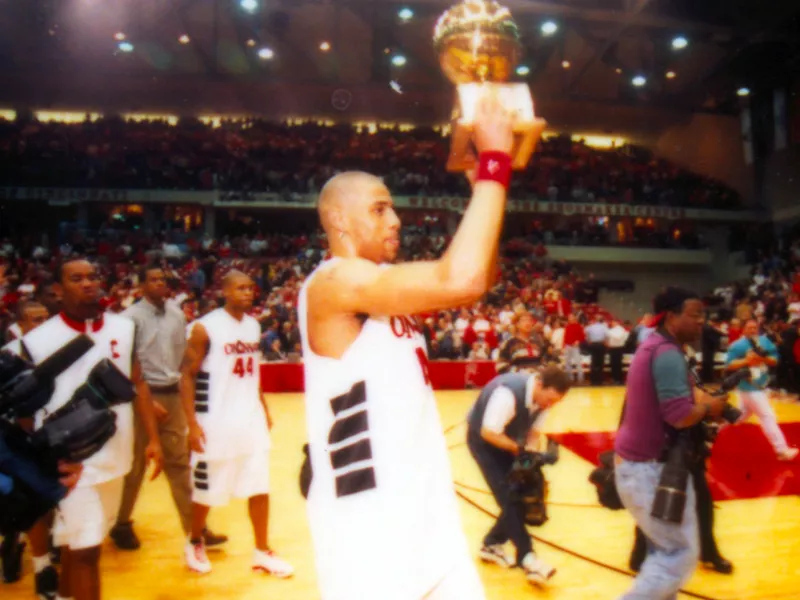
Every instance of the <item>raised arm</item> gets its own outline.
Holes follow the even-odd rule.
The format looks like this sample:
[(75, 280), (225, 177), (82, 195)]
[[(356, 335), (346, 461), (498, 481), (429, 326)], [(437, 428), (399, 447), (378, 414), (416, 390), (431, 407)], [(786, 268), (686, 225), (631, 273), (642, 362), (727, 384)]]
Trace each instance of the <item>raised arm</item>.
[[(496, 274), (496, 259), (506, 205), (507, 194), (504, 185), (493, 180), (479, 178), (474, 184), (472, 198), (449, 248), (439, 260), (409, 263), (382, 268), (367, 260), (351, 258), (340, 261), (312, 281), (309, 290), (311, 310), (317, 313), (362, 313), (380, 315), (413, 314), (473, 303), (485, 294), (492, 285)], [(480, 153), (497, 152), (509, 155), (513, 146), (512, 119), (494, 98), (489, 98), (481, 104), (475, 126), (475, 144)], [(498, 164), (486, 165), (490, 173), (497, 170)]]
[(189, 441), (191, 450), (197, 452), (203, 452), (205, 441), (205, 435), (196, 418), (195, 407), (196, 385), (196, 377), (200, 370), (208, 350), (209, 338), (207, 332), (202, 324), (197, 323), (192, 328), (182, 362), (179, 388), (181, 400), (189, 428)]

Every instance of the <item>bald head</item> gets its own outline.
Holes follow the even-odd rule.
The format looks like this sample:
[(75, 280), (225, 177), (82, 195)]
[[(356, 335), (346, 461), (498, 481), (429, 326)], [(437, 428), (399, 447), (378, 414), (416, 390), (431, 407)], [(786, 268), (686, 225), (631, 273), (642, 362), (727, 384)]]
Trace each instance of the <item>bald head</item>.
[(335, 175), (325, 184), (320, 193), (318, 204), (318, 210), (323, 228), (329, 237), (333, 235), (336, 229), (346, 232), (342, 223), (333, 223), (336, 219), (334, 213), (338, 211), (343, 212), (351, 208), (356, 208), (363, 202), (371, 198), (371, 192), (377, 189), (386, 189), (380, 178), (364, 172), (356, 171), (349, 171)]
[(399, 230), (400, 222), (394, 210), (390, 192), (380, 178), (364, 172), (351, 171), (336, 175), (327, 182), (320, 193), (318, 208), (321, 224), (327, 235), (332, 254), (342, 256), (356, 256), (377, 262), (392, 262), (396, 257), (399, 246)]
[(238, 286), (242, 284), (247, 284), (252, 285), (252, 279), (247, 275), (241, 271), (235, 269), (228, 272), (224, 277), (222, 281), (224, 291), (225, 290)]
[(230, 313), (238, 318), (252, 308), (255, 298), (255, 291), (252, 279), (243, 272), (236, 270), (231, 270), (223, 279), (223, 295), (225, 299), (225, 307)]

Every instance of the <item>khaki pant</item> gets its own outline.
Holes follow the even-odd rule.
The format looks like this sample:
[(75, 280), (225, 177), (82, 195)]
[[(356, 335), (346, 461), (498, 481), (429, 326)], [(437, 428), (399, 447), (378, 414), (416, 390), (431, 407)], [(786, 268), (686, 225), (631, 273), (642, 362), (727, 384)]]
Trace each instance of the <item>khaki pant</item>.
[[(185, 533), (191, 531), (191, 478), (190, 457), (187, 436), (187, 424), (178, 393), (161, 394), (152, 392), (153, 400), (158, 402), (167, 410), (167, 417), (165, 421), (157, 424), (164, 455), (164, 473), (168, 480), (175, 505)], [(125, 479), (124, 489), (117, 522), (121, 524), (130, 522), (145, 472), (145, 449), (148, 441), (146, 431), (137, 413), (135, 420), (134, 457), (132, 469)]]

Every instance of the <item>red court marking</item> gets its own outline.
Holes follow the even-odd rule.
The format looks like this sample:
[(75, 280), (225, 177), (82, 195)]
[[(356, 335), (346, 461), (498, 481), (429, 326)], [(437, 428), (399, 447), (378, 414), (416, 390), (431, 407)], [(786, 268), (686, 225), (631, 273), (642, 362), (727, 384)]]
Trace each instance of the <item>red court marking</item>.
[[(708, 468), (708, 479), (713, 498), (717, 501), (766, 497), (800, 495), (800, 457), (789, 463), (778, 461), (768, 441), (757, 424), (747, 424), (722, 429), (713, 448)], [(551, 438), (593, 464), (598, 464), (600, 453), (613, 449), (614, 432), (548, 434)], [(790, 446), (800, 447), (800, 423), (781, 423), (781, 427)]]

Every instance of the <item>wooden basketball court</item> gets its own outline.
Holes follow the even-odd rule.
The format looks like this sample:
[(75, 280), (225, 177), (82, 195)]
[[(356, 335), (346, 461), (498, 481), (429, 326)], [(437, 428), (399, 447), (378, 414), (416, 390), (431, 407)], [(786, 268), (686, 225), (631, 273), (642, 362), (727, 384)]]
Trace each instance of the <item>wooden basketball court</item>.
[[(239, 599), (319, 600), (304, 504), (297, 485), (305, 433), (302, 394), (269, 395), (276, 426), (273, 431), (271, 544), (297, 568), (294, 579), (283, 581), (250, 573), (252, 542), (245, 502), (238, 502), (222, 510), (212, 511), (210, 522), (215, 530), (232, 536), (224, 551), (209, 553), (215, 570), (208, 576), (196, 576), (185, 569), (182, 558), (183, 541), (165, 479), (144, 486), (134, 523), (144, 546), (136, 553), (122, 553), (107, 543), (102, 562), (104, 598), (116, 600)], [(545, 430), (562, 441), (560, 462), (546, 470), (550, 484), (549, 523), (530, 532), (541, 539), (534, 544), (539, 555), (559, 569), (550, 586), (541, 590), (528, 585), (520, 571), (480, 565), (480, 572), (490, 600), (528, 597), (567, 600), (616, 599), (630, 585), (627, 563), (633, 535), (632, 521), (625, 511), (611, 512), (598, 506), (593, 487), (586, 481), (593, 465), (583, 457), (606, 448), (618, 421), (622, 397), (621, 388), (583, 389), (572, 390), (566, 400), (552, 411)], [(789, 600), (800, 596), (800, 460), (788, 465), (776, 462), (758, 428), (750, 424), (727, 430), (717, 444), (710, 471), (715, 498), (729, 498), (717, 502), (716, 533), (722, 553), (736, 565), (733, 576), (724, 576), (699, 569), (686, 588), (692, 595), (682, 594), (681, 598)], [(441, 415), (451, 447), (454, 479), (467, 500), (461, 501), (461, 513), (467, 533), (475, 551), (492, 521), (483, 511), (498, 511), (465, 447), (463, 419), (477, 391), (438, 392)], [(775, 402), (780, 422), (795, 445), (800, 445), (800, 405)], [(2, 599), (17, 600), (34, 597), (30, 561), (26, 561), (24, 580), (13, 585), (0, 585)]]

